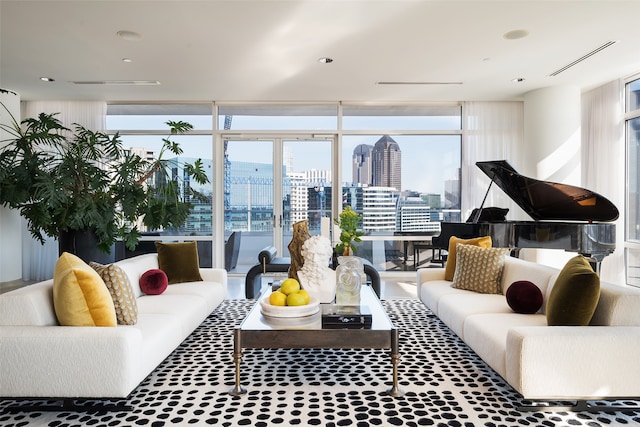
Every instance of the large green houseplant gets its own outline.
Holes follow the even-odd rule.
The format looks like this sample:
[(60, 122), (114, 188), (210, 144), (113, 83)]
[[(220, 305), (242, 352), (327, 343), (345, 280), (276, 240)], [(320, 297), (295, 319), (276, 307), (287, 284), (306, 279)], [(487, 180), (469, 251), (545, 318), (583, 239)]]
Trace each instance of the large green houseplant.
[[(134, 249), (140, 237), (139, 224), (154, 230), (180, 227), (185, 222), (192, 207), (190, 200), (202, 196), (188, 186), (184, 186), (171, 173), (172, 160), (164, 158), (168, 155), (180, 156), (182, 149), (169, 136), (163, 139), (163, 146), (155, 160), (148, 161), (124, 148), (118, 134), (112, 135), (93, 131), (76, 124), (73, 129), (65, 128), (55, 114), (42, 113), (36, 118), (28, 118), (20, 124), (11, 116), (11, 125), (2, 125), (1, 129), (8, 137), (0, 141), (0, 204), (18, 210), (27, 221), (28, 228), (33, 237), (44, 243), (44, 235), (60, 239), (67, 233), (89, 233), (95, 236), (97, 248), (108, 253), (117, 240), (122, 240), (129, 249)], [(196, 183), (205, 184), (208, 180), (200, 159), (192, 164), (183, 165), (185, 173)], [(188, 123), (169, 121), (170, 135), (187, 132), (193, 127)], [(0, 112), (11, 115), (5, 107)]]

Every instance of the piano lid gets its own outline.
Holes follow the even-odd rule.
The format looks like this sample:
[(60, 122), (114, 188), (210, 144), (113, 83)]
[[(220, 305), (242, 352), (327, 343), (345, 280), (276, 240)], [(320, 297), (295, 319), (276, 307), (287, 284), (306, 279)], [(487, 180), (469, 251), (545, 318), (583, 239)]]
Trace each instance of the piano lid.
[(477, 162), (476, 165), (514, 201), (528, 214), (535, 220), (602, 221), (613, 221), (618, 218), (619, 212), (615, 205), (606, 198), (596, 193), (586, 189), (570, 185), (538, 180), (518, 174), (512, 166), (505, 160)]

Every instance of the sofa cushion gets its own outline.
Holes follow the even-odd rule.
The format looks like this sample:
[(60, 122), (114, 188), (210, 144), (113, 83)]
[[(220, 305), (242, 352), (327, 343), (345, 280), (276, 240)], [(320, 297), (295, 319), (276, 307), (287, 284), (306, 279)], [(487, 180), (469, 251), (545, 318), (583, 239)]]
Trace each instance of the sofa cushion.
[(506, 299), (508, 304), (515, 313), (526, 314), (532, 314), (538, 312), (543, 304), (543, 296), (541, 290), (532, 282), (525, 280), (521, 280), (513, 283), (509, 286), (506, 292)]
[(547, 302), (546, 313), (548, 326), (587, 326), (590, 322), (598, 303), (600, 292), (600, 282), (599, 277), (593, 270), (588, 262), (581, 254), (569, 260), (561, 271), (552, 288)]
[(192, 242), (183, 242), (171, 243), (155, 242), (158, 253), (158, 260), (159, 268), (165, 272), (168, 278), (168, 283), (172, 284), (184, 282), (203, 281), (199, 271), (199, 262), (196, 241)]
[(114, 304), (108, 289), (97, 272), (75, 255), (65, 252), (59, 258), (54, 268), (53, 285), (53, 293), (54, 307), (59, 323), (64, 326), (116, 326), (117, 322)]
[(168, 279), (166, 274), (163, 270), (159, 269), (151, 269), (142, 274), (140, 278), (140, 287), (143, 292), (148, 295), (159, 295), (163, 293), (167, 288), (168, 284)]
[(486, 248), (478, 246), (463, 244), (457, 244), (457, 256), (456, 267), (452, 287), (459, 289), (465, 289), (480, 293), (501, 294), (500, 280), (504, 263), (504, 258), (509, 249), (501, 248)]
[(473, 245), (488, 248), (492, 246), (491, 236), (486, 236), (469, 239), (461, 239), (451, 235), (449, 242), (447, 261), (445, 265), (445, 280), (453, 281), (453, 279), (456, 267), (457, 244), (462, 244)]
[(460, 294), (448, 294), (441, 297), (438, 304), (438, 317), (452, 330), (460, 337), (464, 340), (464, 327), (469, 316), (480, 314), (498, 313), (513, 314), (506, 302), (504, 295), (494, 294), (480, 294), (475, 292), (460, 290)]
[(103, 280), (113, 300), (118, 324), (125, 325), (136, 325), (138, 312), (136, 298), (129, 280), (127, 276), (121, 268), (114, 264), (104, 265), (94, 262), (88, 263), (100, 276)]

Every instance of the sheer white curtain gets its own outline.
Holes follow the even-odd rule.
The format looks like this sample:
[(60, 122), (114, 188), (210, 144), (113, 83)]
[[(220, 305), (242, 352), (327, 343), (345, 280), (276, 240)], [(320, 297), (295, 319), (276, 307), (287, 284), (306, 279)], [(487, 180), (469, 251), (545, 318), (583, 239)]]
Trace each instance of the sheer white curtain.
[(601, 266), (601, 279), (607, 281), (615, 283), (625, 283), (624, 246), (624, 233), (625, 179), (624, 103), (624, 82), (616, 80), (586, 93), (582, 97), (582, 182), (584, 187), (601, 194), (614, 203), (620, 212), (620, 218), (616, 222), (616, 248), (615, 253), (606, 257)]
[[(96, 131), (105, 130), (106, 102), (80, 101), (31, 101), (23, 103), (22, 119), (36, 117), (41, 113), (58, 113), (57, 118), (67, 127), (72, 129), (75, 123)], [(24, 225), (23, 230), (22, 270), (24, 280), (39, 281), (48, 279), (53, 276), (53, 271), (58, 255), (57, 239), (48, 238), (44, 245), (32, 238), (26, 227), (26, 221), (22, 219)]]
[[(478, 161), (507, 160), (517, 171), (521, 165), (521, 148), (524, 138), (524, 108), (522, 102), (465, 102), (463, 109), (465, 128), (462, 155), (462, 183), (461, 216), (463, 221), (467, 219), (473, 208), (480, 207), (491, 180), (474, 164)], [(500, 207), (509, 209), (508, 219), (512, 220), (525, 219), (526, 215), (499, 187), (493, 185), (487, 196), (484, 207)]]

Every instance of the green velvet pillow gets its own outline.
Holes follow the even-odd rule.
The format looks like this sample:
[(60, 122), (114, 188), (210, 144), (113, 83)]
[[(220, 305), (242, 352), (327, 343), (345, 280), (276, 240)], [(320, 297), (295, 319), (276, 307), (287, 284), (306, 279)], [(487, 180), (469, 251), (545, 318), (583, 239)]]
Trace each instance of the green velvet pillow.
[(597, 306), (600, 294), (600, 279), (588, 262), (581, 254), (568, 261), (560, 273), (550, 292), (546, 308), (547, 322), (549, 326), (588, 326)]
[(199, 262), (196, 242), (165, 243), (159, 242), (154, 242), (157, 249), (159, 269), (163, 270), (167, 276), (169, 284), (173, 284), (186, 282), (203, 281), (199, 269)]

